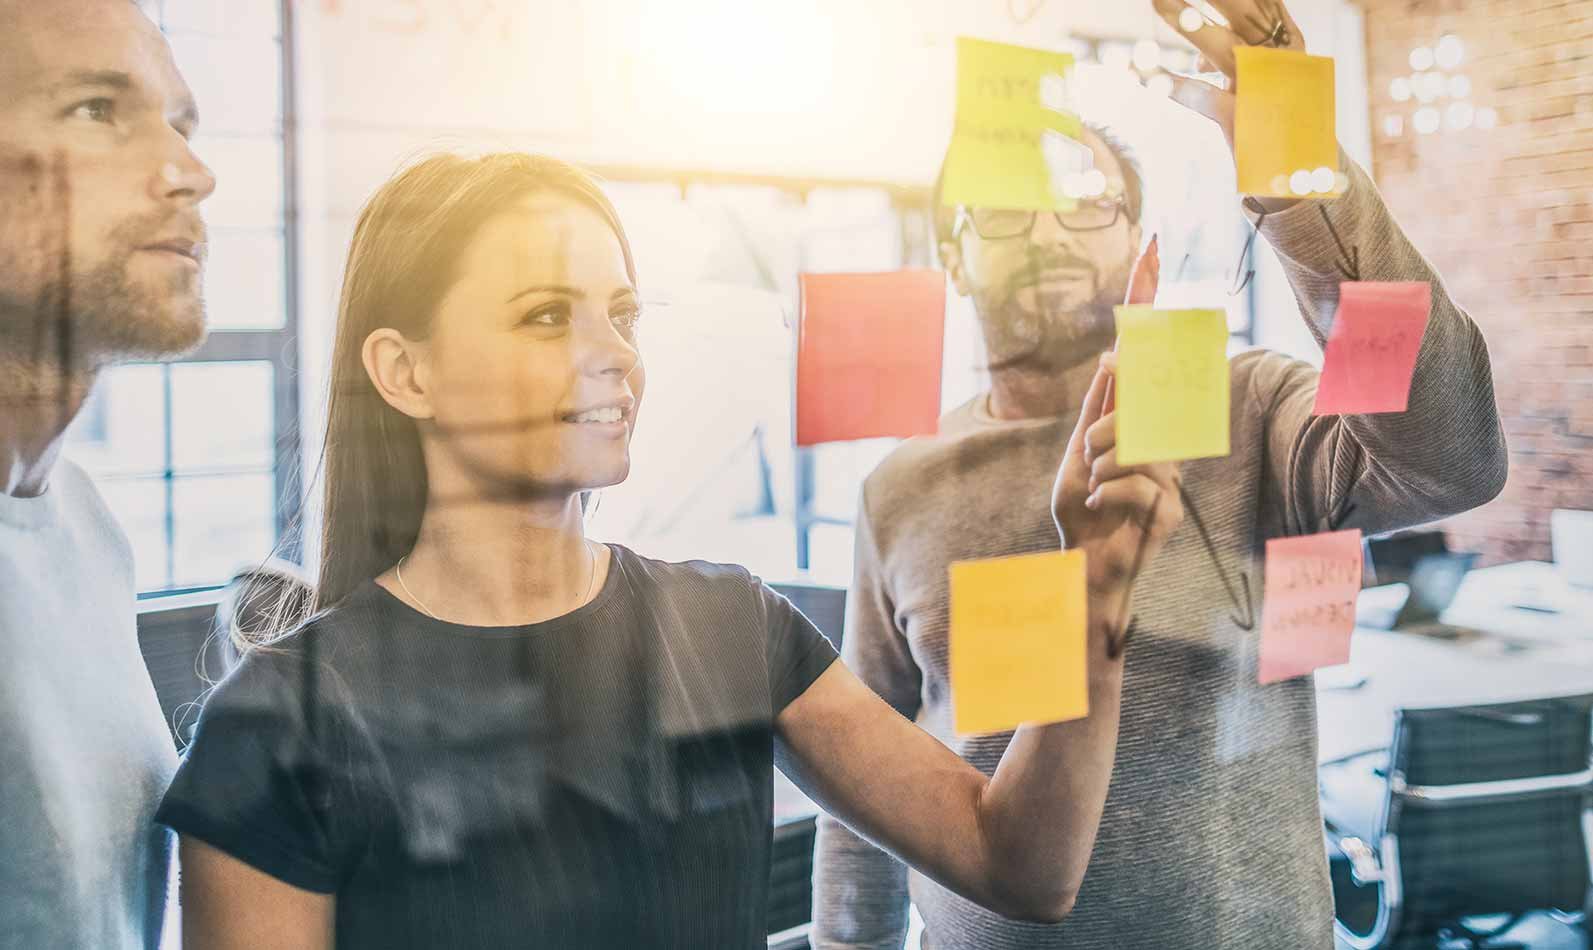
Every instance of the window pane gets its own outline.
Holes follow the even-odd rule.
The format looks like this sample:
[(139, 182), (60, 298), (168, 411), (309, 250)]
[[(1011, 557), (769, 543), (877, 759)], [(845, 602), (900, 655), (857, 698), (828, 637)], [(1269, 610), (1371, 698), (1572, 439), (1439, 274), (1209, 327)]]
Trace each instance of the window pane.
[(131, 543), (135, 560), (135, 586), (140, 591), (170, 587), (167, 569), (165, 481), (159, 477), (131, 479), (114, 478), (99, 480), (97, 486)]
[(280, 127), (281, 105), (281, 76), (280, 47), (274, 39), (176, 35), (169, 39), (179, 69), (193, 92), (200, 116), (200, 127), (205, 133), (278, 134)]
[(178, 478), (174, 485), (174, 575), (171, 586), (182, 587), (222, 584), (243, 564), (258, 563), (270, 554), (275, 536), (273, 512), (274, 478), (268, 473), (245, 475)]
[(239, 35), (275, 38), (280, 32), (280, 12), (281, 0), (161, 0), (161, 23), (164, 29), (172, 32)]
[(94, 476), (160, 474), (164, 469), (165, 422), (163, 407), (163, 390), (166, 367), (154, 364), (131, 364), (111, 368), (104, 373), (68, 431), (66, 453)]
[(204, 127), (192, 146), (199, 158), (208, 164), (218, 178), (215, 193), (201, 205), (206, 222), (212, 228), (227, 228), (263, 231), (280, 230), (283, 225), (283, 201), (282, 148), (280, 140), (271, 136), (226, 137), (206, 135)]
[(212, 230), (204, 281), (208, 321), (212, 329), (275, 329), (285, 324), (284, 279), (284, 242), (281, 234), (276, 232), (228, 232)]
[(268, 469), (273, 464), (273, 367), (268, 362), (180, 363), (172, 367), (172, 420), (173, 470), (177, 472), (243, 468)]

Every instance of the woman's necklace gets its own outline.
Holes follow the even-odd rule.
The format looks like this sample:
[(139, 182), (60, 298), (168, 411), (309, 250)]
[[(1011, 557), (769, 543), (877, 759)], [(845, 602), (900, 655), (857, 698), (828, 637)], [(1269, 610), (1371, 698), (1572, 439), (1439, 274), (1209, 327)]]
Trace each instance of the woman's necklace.
[[(432, 611), (409, 589), (402, 576), (402, 565), (407, 558), (406, 554), (401, 558), (395, 567), (396, 578), (402, 590), (420, 609), (425, 615), (434, 620), (442, 620)], [(590, 601), (595, 583), (595, 555), (592, 551), (590, 542), (583, 538), (583, 545), (589, 557), (589, 579), (587, 588), (582, 600), (576, 607), (582, 606)]]

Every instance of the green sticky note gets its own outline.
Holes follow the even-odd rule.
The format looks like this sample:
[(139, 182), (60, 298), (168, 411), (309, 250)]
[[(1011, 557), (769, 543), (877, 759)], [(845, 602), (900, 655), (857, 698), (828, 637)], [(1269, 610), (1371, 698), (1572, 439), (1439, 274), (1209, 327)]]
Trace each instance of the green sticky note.
[(1279, 197), (1325, 197), (1337, 190), (1336, 176), (1339, 169), (1335, 117), (1334, 61), (1328, 57), (1313, 56), (1295, 51), (1246, 46), (1235, 47), (1236, 77), (1235, 150), (1239, 192), (1249, 195)]
[(1225, 312), (1213, 309), (1157, 310), (1147, 306), (1116, 306), (1118, 367), (1115, 378), (1117, 462), (1123, 466), (1229, 455), (1229, 370), (1226, 352), (1228, 334)]
[(1027, 722), (1059, 722), (1088, 715), (1086, 559), (1083, 551), (1073, 550), (953, 563), (949, 566), (949, 630), (948, 661), (955, 732), (963, 735), (1011, 730)]
[(945, 205), (1003, 209), (1072, 211), (1077, 201), (1062, 194), (1060, 175), (1053, 175), (1051, 157), (1080, 148), (1081, 120), (1066, 108), (1074, 61), (1072, 55), (962, 37), (957, 39), (957, 80), (956, 125), (946, 159), (942, 198)]

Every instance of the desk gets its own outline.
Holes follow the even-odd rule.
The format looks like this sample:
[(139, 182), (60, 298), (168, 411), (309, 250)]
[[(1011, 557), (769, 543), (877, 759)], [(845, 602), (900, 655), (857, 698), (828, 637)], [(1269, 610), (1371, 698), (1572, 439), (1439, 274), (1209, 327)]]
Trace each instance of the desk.
[[(1518, 646), (1518, 642), (1485, 637), (1448, 641), (1415, 634), (1358, 628), (1353, 635), (1350, 664), (1317, 675), (1319, 762), (1388, 745), (1392, 737), (1393, 713), (1398, 707), (1464, 705), (1593, 692), (1593, 638)], [(1329, 684), (1365, 676), (1364, 685), (1350, 689), (1330, 688)]]
[(1558, 641), (1569, 639), (1593, 639), (1593, 589), (1573, 587), (1565, 582), (1553, 564), (1547, 562), (1523, 561), (1470, 571), (1463, 581), (1452, 604), (1441, 617), (1442, 622), (1489, 632), (1513, 639)]

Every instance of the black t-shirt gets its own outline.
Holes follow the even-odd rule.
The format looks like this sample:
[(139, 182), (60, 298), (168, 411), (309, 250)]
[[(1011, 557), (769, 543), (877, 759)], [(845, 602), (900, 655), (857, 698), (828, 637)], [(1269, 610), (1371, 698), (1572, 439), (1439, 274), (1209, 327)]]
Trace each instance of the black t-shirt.
[(529, 626), (482, 628), (433, 621), (371, 582), (276, 646), (253, 650), (207, 700), (196, 732), (157, 819), (296, 887), (335, 895), (339, 948), (763, 948), (770, 848), (774, 717), (813, 682), (835, 658), (834, 648), (798, 610), (739, 566), (657, 562), (612, 544), (612, 569), (594, 601), (562, 617)]

